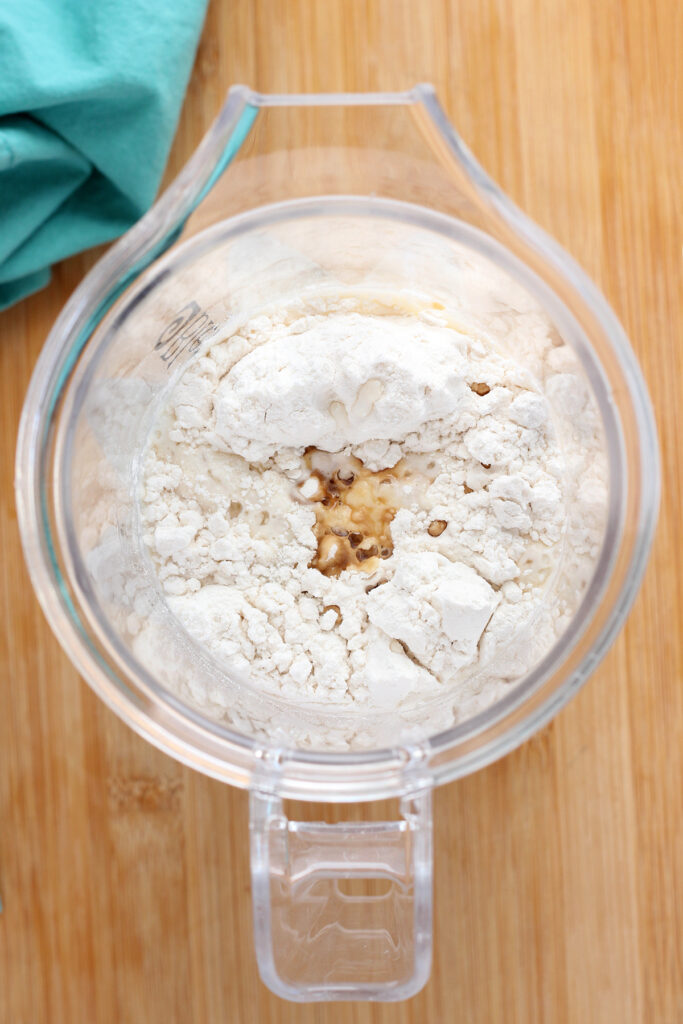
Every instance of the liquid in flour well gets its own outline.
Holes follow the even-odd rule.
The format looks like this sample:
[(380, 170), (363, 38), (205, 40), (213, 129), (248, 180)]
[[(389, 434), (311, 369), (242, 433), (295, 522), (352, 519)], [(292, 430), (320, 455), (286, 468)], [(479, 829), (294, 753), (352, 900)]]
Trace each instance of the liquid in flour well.
[(298, 495), (314, 505), (316, 518), (313, 530), (318, 543), (316, 554), (309, 565), (327, 576), (337, 576), (344, 571), (360, 571), (370, 574), (378, 570), (381, 561), (391, 558), (393, 551), (391, 523), (398, 509), (414, 500), (429, 483), (428, 470), (409, 457), (386, 469), (370, 471), (358, 458), (349, 455), (344, 458), (312, 448), (304, 453), (305, 466), (312, 471), (297, 487)]

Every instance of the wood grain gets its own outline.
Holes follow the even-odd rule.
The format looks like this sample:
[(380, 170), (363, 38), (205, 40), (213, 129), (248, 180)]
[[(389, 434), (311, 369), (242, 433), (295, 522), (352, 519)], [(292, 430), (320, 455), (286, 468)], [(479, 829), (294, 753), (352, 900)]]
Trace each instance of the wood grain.
[(0, 316), (0, 521), (1, 561), (0, 881), (5, 907), (0, 923), (0, 1021), (4, 1024), (203, 1024), (265, 1022), (524, 1024), (676, 1024), (683, 1021), (683, 541), (681, 281), (681, 73), (677, 50), (683, 37), (683, 7), (672, 0), (238, 0), (217, 0), (211, 6), (168, 170), (174, 176), (205, 132), (231, 82), (243, 81), (265, 91), (396, 89), (432, 80), (455, 124), (493, 177), (576, 257), (600, 284), (628, 329), (651, 389), (661, 434), (665, 489), (659, 531), (647, 578), (627, 626), (591, 682), (548, 728), (507, 759), (436, 794), (436, 906), (434, 971), (425, 991), (406, 1004), (295, 1007), (271, 997), (259, 983), (252, 948), (245, 795), (192, 773), (145, 744), (98, 702), (66, 660), (40, 615), (21, 560), (12, 490), (14, 443), (23, 395), (44, 338), (59, 309), (98, 253), (84, 254), (57, 267), (51, 286)]

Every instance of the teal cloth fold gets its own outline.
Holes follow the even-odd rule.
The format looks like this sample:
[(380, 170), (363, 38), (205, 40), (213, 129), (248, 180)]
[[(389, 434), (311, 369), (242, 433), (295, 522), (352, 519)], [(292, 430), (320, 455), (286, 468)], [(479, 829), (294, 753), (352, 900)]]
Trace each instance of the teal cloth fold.
[(3, 0), (0, 4), (0, 309), (47, 284), (53, 262), (123, 233), (153, 202), (165, 165), (199, 37), (207, 0)]

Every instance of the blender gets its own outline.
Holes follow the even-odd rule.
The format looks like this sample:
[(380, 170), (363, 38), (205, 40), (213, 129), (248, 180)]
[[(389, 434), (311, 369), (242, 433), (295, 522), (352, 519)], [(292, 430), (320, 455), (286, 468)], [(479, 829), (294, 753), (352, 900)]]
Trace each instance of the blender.
[[(604, 299), (567, 254), (521, 213), (483, 172), (449, 123), (430, 85), (420, 85), (402, 94), (260, 95), (240, 85), (231, 89), (218, 118), (186, 167), (149, 213), (100, 260), (73, 295), (53, 328), (34, 372), (21, 421), (16, 468), (17, 503), (25, 555), (39, 601), (64, 650), (98, 695), (139, 734), (192, 768), (250, 791), (250, 833), (256, 954), (262, 979), (279, 996), (298, 1001), (345, 999), (399, 1000), (418, 992), (429, 976), (432, 938), (431, 789), (484, 766), (518, 745), (547, 722), (586, 680), (622, 626), (642, 577), (656, 521), (659, 485), (656, 432), (645, 386), (624, 333)], [(140, 540), (136, 496), (142, 455), (155, 415), (174, 381), (223, 328), (262, 306), (319, 286), (420, 291), (445, 300), (458, 289), (463, 260), (487, 273), (504, 275), (540, 305), (580, 365), (600, 414), (609, 471), (605, 533), (590, 581), (568, 627), (517, 684), (493, 705), (470, 718), (444, 724), (441, 708), (429, 703), (404, 719), (388, 713), (350, 721), (319, 708), (299, 708), (228, 672), (180, 630), (166, 608)], [(396, 821), (332, 824), (291, 821), (284, 811), (285, 798), (332, 802), (366, 802), (397, 797), (401, 813)], [(152, 624), (141, 644), (131, 622)]]

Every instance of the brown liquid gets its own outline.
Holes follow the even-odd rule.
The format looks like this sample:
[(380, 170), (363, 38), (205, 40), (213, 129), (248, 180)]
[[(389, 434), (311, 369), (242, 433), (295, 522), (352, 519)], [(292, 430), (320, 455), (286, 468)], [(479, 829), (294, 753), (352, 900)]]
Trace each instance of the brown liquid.
[(312, 470), (311, 475), (317, 482), (317, 490), (306, 499), (315, 504), (316, 520), (313, 530), (318, 543), (317, 551), (309, 566), (317, 569), (325, 576), (338, 576), (343, 570), (360, 570), (367, 573), (373, 573), (393, 552), (390, 524), (400, 504), (397, 484), (405, 472), (400, 463), (393, 468), (374, 472), (368, 470), (358, 458), (344, 458), (337, 468), (331, 468), (332, 456), (310, 449), (305, 456), (306, 465)]

